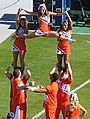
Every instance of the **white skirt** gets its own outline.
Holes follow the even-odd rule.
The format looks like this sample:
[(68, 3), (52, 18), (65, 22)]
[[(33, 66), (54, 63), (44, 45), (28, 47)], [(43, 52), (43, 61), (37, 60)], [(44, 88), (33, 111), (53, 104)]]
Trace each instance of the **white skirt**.
[(21, 50), (14, 44), (12, 47), (12, 51), (19, 52)]
[(48, 34), (48, 32), (42, 32), (39, 28), (35, 31), (35, 35), (38, 36), (44, 36)]
[(62, 49), (58, 48), (56, 50), (56, 54), (62, 55), (60, 54), (66, 54)]

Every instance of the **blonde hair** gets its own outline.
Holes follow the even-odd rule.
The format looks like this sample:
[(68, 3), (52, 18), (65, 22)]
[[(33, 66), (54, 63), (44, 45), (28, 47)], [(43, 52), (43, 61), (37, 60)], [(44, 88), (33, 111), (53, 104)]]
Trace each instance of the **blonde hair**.
[(49, 10), (48, 12), (47, 8), (45, 4), (40, 4), (38, 8), (38, 15), (41, 16), (42, 15), (40, 11), (40, 7), (41, 9), (42, 7), (46, 10), (45, 11), (44, 15), (48, 16), (49, 14)]
[(79, 102), (79, 101), (78, 97), (76, 93), (72, 93), (70, 96), (70, 109), (74, 109), (78, 106)]

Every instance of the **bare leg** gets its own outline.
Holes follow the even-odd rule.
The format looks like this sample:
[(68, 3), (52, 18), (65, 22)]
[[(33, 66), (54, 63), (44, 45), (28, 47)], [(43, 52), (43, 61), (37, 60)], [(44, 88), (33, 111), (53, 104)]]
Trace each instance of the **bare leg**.
[(62, 55), (58, 54), (57, 55), (58, 64), (57, 62), (58, 70), (59, 71), (60, 71), (62, 67), (62, 61), (63, 55), (61, 54)]
[(67, 99), (68, 103), (63, 105), (62, 107), (62, 111), (63, 119), (68, 119), (68, 117), (66, 115), (66, 109), (69, 104), (69, 101)]
[(59, 37), (59, 34), (58, 33), (54, 31), (51, 31), (45, 36), (48, 37), (52, 38)]
[(20, 53), (17, 51), (13, 51), (13, 68), (16, 68), (17, 66), (18, 54)]
[(20, 58), (21, 70), (22, 74), (24, 71), (25, 62), (24, 64), (25, 53), (20, 53)]
[(69, 55), (65, 54), (64, 55), (64, 64), (66, 71), (66, 73), (68, 73), (68, 69), (67, 71), (68, 65)]
[[(58, 33), (54, 31), (51, 31), (46, 35), (43, 37), (47, 37), (54, 38), (59, 36), (59, 34)], [(25, 37), (29, 39), (38, 37), (40, 36), (36, 36), (35, 33), (36, 32), (31, 33)]]

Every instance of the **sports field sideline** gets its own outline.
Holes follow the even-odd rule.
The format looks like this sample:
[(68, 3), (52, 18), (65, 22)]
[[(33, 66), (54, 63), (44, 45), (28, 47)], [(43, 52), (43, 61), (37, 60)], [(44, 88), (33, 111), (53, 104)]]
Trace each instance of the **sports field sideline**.
[[(31, 79), (33, 79), (36, 81), (36, 85), (39, 84), (41, 84), (45, 86), (50, 82), (48, 74), (49, 71), (56, 62), (56, 52), (57, 40), (53, 38), (54, 39), (41, 38), (38, 38), (29, 40), (26, 41), (27, 47), (27, 51), (25, 59), (25, 63), (26, 62), (28, 67), (31, 71), (32, 72), (32, 76)], [(88, 35), (74, 35), (72, 36), (75, 40), (76, 38), (76, 43), (72, 44), (71, 48), (72, 50), (72, 54), (70, 58), (70, 61), (72, 66), (74, 78), (74, 81), (72, 86), (72, 90), (80, 85), (90, 78), (90, 36)], [(11, 49), (12, 43), (10, 40), (10, 38), (7, 39), (7, 40), (3, 42), (0, 46), (0, 66), (1, 64), (0, 77), (1, 82), (0, 85), (1, 88), (0, 93), (0, 119), (5, 119), (7, 114), (9, 111), (9, 98), (10, 88), (10, 84), (5, 75), (4, 76), (4, 71), (7, 66), (12, 62), (12, 54)], [(43, 109), (42, 104), (44, 95), (42, 94), (37, 94), (30, 92), (28, 92), (27, 105), (28, 103), (27, 118), (28, 119), (30, 119), (38, 113), (42, 111)], [(86, 86), (77, 91), (78, 95), (80, 99), (80, 103), (88, 110), (88, 114), (83, 118), (85, 119), (89, 119), (90, 117), (90, 98), (89, 100), (90, 91), (89, 93), (90, 88), (90, 84), (87, 84)], [(37, 119), (45, 119), (45, 115), (43, 114)], [(62, 119), (61, 116), (60, 119)]]
[[(79, 95), (80, 102), (87, 110), (88, 112), (86, 116), (82, 119), (90, 119), (90, 72), (90, 26), (86, 27), (77, 26), (73, 28), (73, 34), (72, 38), (76, 40), (76, 42), (75, 43), (71, 45), (72, 53), (70, 59), (71, 64), (73, 72), (74, 77), (74, 81), (72, 87), (70, 88), (74, 91), (78, 90), (77, 91), (78, 97)], [(29, 69), (31, 70), (32, 74), (31, 79), (28, 80), (34, 79), (36, 81), (36, 85), (41, 84), (45, 86), (50, 82), (49, 76), (48, 74), (50, 69), (57, 63), (56, 52), (57, 42), (56, 38), (51, 39), (49, 38), (45, 38), (39, 37), (41, 38), (36, 38), (29, 40), (31, 39), (26, 40), (27, 50), (25, 61)], [(10, 41), (11, 36), (10, 35), (15, 31), (11, 29), (7, 29), (11, 26), (10, 25), (4, 24), (0, 24), (0, 67), (1, 65), (0, 74), (0, 119), (6, 119), (6, 116), (9, 111), (10, 93), (10, 83), (9, 81), (4, 74), (6, 67), (10, 65), (12, 61), (12, 54), (11, 50), (12, 44), (14, 42)], [(44, 97), (44, 94), (37, 94), (28, 91), (27, 94), (27, 119), (45, 119), (45, 116), (44, 111), (42, 105)], [(11, 11), (14, 13), (16, 13), (18, 6), (24, 6), (25, 8), (24, 1), (25, 0), (20, 1), (20, 0), (10, 0), (7, 2), (1, 0), (1, 3), (5, 3), (3, 5), (1, 4), (0, 3), (1, 9), (0, 16), (1, 18), (5, 11), (5, 13), (11, 13)], [(14, 8), (13, 6), (8, 9), (1, 10), (2, 9), (7, 6), (12, 5), (14, 2), (15, 4)], [(27, 7), (30, 7), (28, 3), (28, 5), (26, 4)], [(62, 119), (62, 117), (60, 114), (60, 119)], [(12, 73), (12, 68), (11, 71)], [(39, 113), (39, 117), (38, 115)]]
[[(72, 38), (76, 40), (76, 42), (75, 43), (71, 45), (72, 53), (70, 59), (71, 64), (73, 72), (74, 80), (71, 90), (76, 91), (77, 89), (77, 93), (80, 100), (80, 103), (86, 108), (88, 112), (86, 116), (82, 119), (90, 119), (90, 71), (90, 26), (85, 27), (77, 26), (73, 28), (73, 33)], [(57, 40), (56, 38), (51, 38), (53, 39), (48, 38), (44, 38), (40, 37), (41, 38), (36, 38), (29, 40), (31, 39), (26, 40), (27, 50), (25, 58), (25, 61), (28, 67), (31, 71), (32, 75), (30, 80), (33, 79), (36, 81), (36, 85), (41, 84), (45, 87), (50, 81), (49, 76), (48, 74), (50, 70), (57, 62), (56, 54)], [(5, 22), (4, 20), (5, 24), (0, 24), (0, 70), (0, 119), (6, 119), (6, 116), (9, 111), (10, 95), (10, 83), (4, 73), (5, 69), (11, 64), (12, 60), (12, 53), (11, 49), (13, 42), (9, 39), (11, 39), (11, 35), (14, 31), (11, 29), (7, 29), (11, 26), (6, 24), (6, 20)], [(40, 112), (44, 113), (37, 117), (37, 119), (45, 119), (45, 116), (42, 105), (43, 104), (44, 94), (38, 94), (28, 91), (27, 94), (27, 119), (36, 119), (37, 114), (41, 113)], [(28, 2), (33, 0), (8, 0), (5, 1), (1, 0), (0, 9), (0, 23), (2, 22), (2, 19), (1, 19), (4, 14), (14, 14), (16, 13), (19, 6), (30, 8), (30, 5), (32, 9), (32, 4), (27, 4)], [(61, 114), (59, 119), (63, 119)], [(11, 73), (12, 71), (14, 69), (11, 69)]]

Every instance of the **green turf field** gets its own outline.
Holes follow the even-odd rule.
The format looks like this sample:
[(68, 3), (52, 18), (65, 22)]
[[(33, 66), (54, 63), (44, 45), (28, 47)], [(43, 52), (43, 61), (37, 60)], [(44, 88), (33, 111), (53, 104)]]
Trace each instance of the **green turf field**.
[[(41, 38), (31, 39), (30, 41), (30, 39), (26, 41), (27, 47), (27, 52), (26, 54), (25, 61), (29, 69), (31, 70), (32, 74), (31, 79), (33, 79), (36, 81), (36, 85), (41, 84), (45, 86), (50, 82), (48, 72), (49, 74), (49, 70), (57, 63), (56, 54), (56, 52), (57, 40), (53, 38), (53, 39), (46, 38), (42, 38), (40, 37)], [(74, 78), (74, 83), (73, 81), (72, 89), (76, 88), (78, 86), (82, 83), (83, 83), (87, 80), (90, 79), (90, 36), (80, 35), (74, 35), (72, 36), (75, 40), (76, 38), (76, 43), (75, 43), (71, 45), (72, 53), (70, 60), (72, 66)], [(10, 65), (12, 61), (12, 54), (11, 49), (12, 43), (8, 38), (6, 41), (1, 44), (0, 45), (0, 87), (0, 119), (6, 119), (6, 116), (9, 111), (9, 101), (10, 87), (10, 83), (9, 81), (4, 74), (4, 71), (8, 65)], [(28, 107), (27, 108), (27, 119), (30, 119), (36, 114), (43, 110), (42, 104), (43, 102), (44, 94), (38, 94), (28, 91), (27, 102)], [(83, 118), (86, 119), (90, 119), (90, 83), (83, 88), (78, 91), (77, 92), (80, 99), (80, 103), (88, 110), (88, 114)], [(45, 119), (45, 115), (44, 114), (37, 119)], [(62, 116), (60, 116), (60, 119), (62, 119)]]

